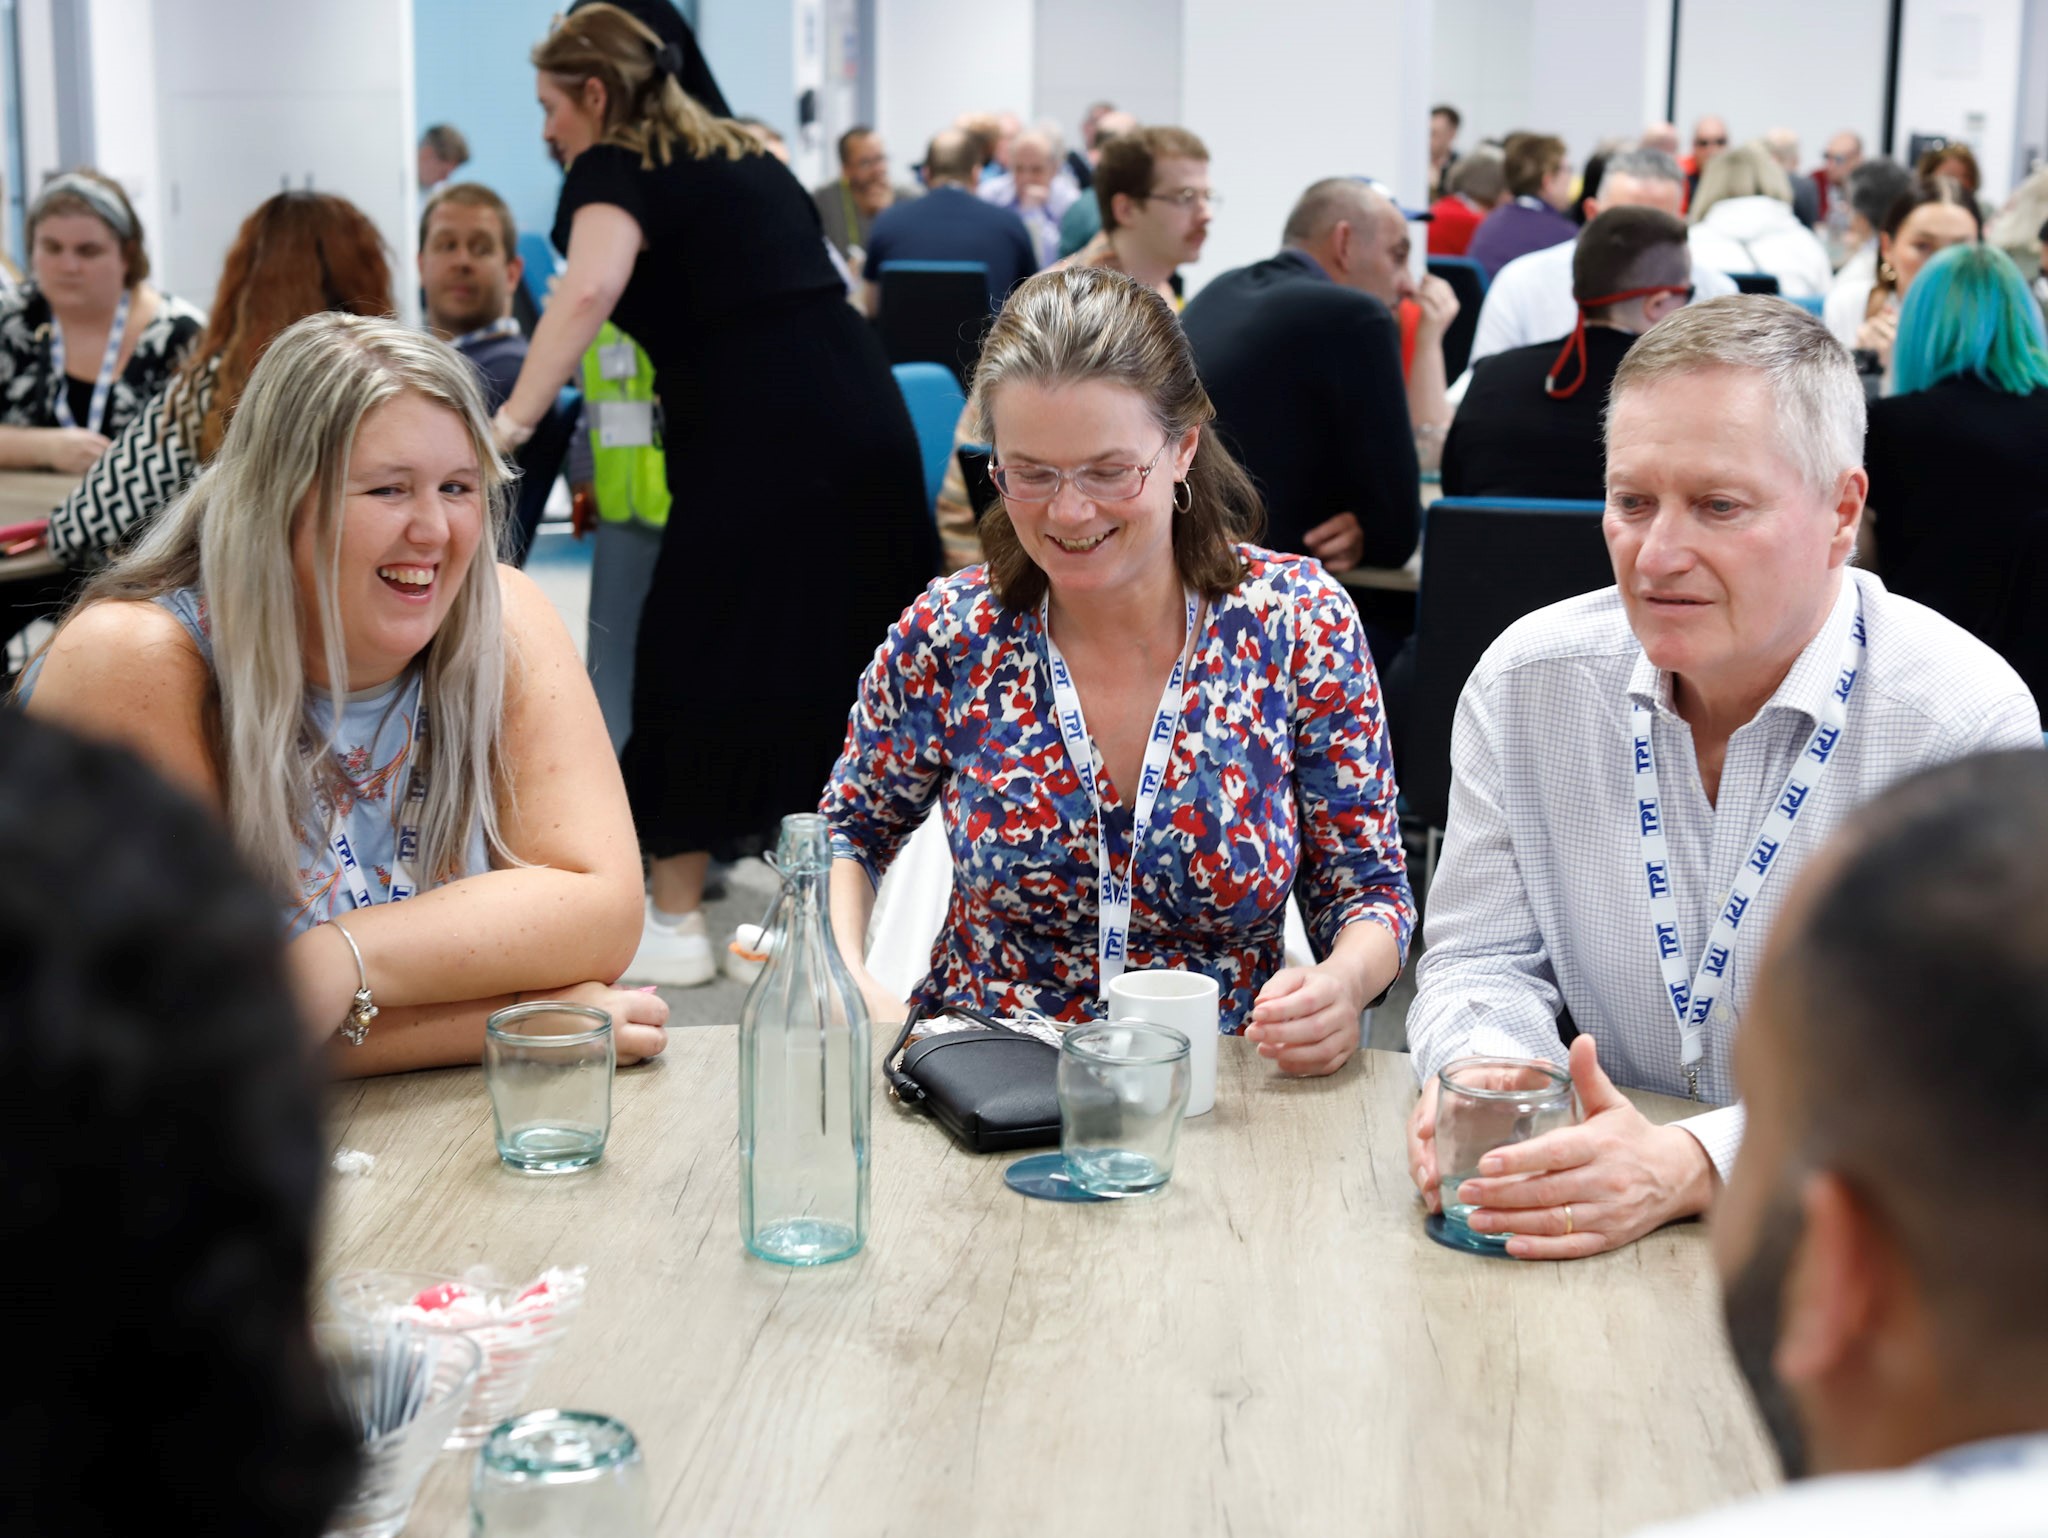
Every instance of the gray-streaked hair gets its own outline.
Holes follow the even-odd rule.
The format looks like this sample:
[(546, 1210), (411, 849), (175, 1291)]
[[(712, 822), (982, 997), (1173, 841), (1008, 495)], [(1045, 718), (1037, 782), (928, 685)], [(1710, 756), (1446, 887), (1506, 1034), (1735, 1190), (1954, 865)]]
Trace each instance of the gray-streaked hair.
[(1606, 422), (1610, 439), (1614, 412), (1632, 387), (1712, 368), (1748, 369), (1763, 374), (1772, 396), (1782, 445), (1813, 490), (1831, 496), (1843, 473), (1862, 466), (1867, 414), (1865, 395), (1853, 360), (1820, 319), (1798, 305), (1776, 297), (1730, 295), (1682, 308), (1641, 336), (1627, 352), (1611, 386)]
[(1603, 186), (1606, 178), (1616, 175), (1625, 175), (1635, 179), (1661, 181), (1681, 186), (1685, 184), (1684, 172), (1675, 158), (1661, 149), (1636, 147), (1617, 152), (1607, 160), (1602, 171)]
[(1701, 222), (1715, 204), (1724, 200), (1747, 196), (1764, 196), (1789, 205), (1793, 200), (1789, 178), (1767, 147), (1757, 140), (1715, 156), (1702, 172), (1692, 203), (1691, 218), (1694, 223)]
[[(432, 723), (427, 795), (421, 817), (421, 871), (430, 884), (460, 875), (471, 829), (480, 825), (494, 863), (519, 865), (499, 832), (495, 805), (504, 773), (500, 736), (507, 661), (496, 563), (509, 471), (497, 455), (472, 367), (445, 343), (393, 321), (322, 312), (284, 329), (265, 351), (238, 403), (219, 454), (193, 487), (161, 515), (133, 551), (91, 581), (79, 603), (145, 599), (190, 586), (203, 593), (209, 614), (218, 712), (215, 745), (229, 830), (244, 858), (281, 893), (296, 895), (303, 844), (324, 844), (329, 832), (317, 825), (338, 787), (333, 751), (349, 680), (337, 582), (348, 464), (361, 424), (372, 410), (408, 392), (459, 416), (477, 453), (485, 522), (477, 552), (437, 633), (412, 664), (422, 670), (422, 706)], [(333, 726), (324, 735), (315, 729), (302, 648), (302, 607), (291, 550), (300, 518), (313, 518), (317, 551), (314, 602), (325, 654)]]
[(1881, 156), (1865, 159), (1851, 171), (1847, 183), (1847, 194), (1852, 210), (1863, 217), (1874, 231), (1882, 225), (1893, 204), (1907, 191), (1914, 179), (1911, 172), (1894, 160)]

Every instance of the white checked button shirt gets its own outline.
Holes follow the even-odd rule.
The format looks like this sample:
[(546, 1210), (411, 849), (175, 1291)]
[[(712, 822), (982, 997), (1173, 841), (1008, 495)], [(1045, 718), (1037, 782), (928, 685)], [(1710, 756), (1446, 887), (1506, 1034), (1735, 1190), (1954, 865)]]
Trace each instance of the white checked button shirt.
[(1578, 1029), (1597, 1037), (1603, 1067), (1619, 1085), (1684, 1096), (1680, 1036), (1654, 948), (1638, 829), (1630, 714), (1637, 699), (1653, 709), (1653, 745), (1688, 971), (1697, 969), (1712, 921), (1836, 682), (1860, 589), (1869, 641), (1839, 748), (1752, 908), (1715, 1010), (1706, 1024), (1699, 1096), (1718, 1109), (1684, 1122), (1726, 1178), (1743, 1126), (1730, 1071), (1730, 1046), (1771, 927), (1799, 868), (1855, 807), (1917, 769), (1986, 749), (2042, 746), (2039, 710), (2018, 675), (1988, 647), (1929, 609), (1887, 592), (1875, 575), (1851, 569), (1829, 618), (1756, 717), (1728, 739), (1717, 804), (1707, 801), (1688, 724), (1673, 711), (1670, 679), (1646, 659), (1613, 587), (1556, 604), (1517, 621), (1483, 656), (1462, 693), (1453, 729), (1450, 808), (1407, 1028), (1416, 1071), (1424, 1079), (1461, 1054), (1481, 1053), (1566, 1059), (1556, 1017), (1566, 1007)]

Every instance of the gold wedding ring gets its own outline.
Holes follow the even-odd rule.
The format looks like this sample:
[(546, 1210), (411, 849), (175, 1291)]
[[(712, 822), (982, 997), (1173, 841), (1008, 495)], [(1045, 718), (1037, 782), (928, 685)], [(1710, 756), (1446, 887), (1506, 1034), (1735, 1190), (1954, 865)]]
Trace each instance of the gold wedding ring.
[(1564, 1204), (1563, 1209), (1565, 1221), (1564, 1235), (1569, 1236), (1574, 1232), (1574, 1223), (1572, 1209), (1569, 1204)]

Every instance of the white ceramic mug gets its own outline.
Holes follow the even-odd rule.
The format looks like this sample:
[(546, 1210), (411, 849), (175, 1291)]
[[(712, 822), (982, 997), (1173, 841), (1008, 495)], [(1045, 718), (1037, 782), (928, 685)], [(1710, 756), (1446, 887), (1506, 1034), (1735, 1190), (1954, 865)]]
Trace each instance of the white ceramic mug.
[(1220, 989), (1215, 979), (1194, 972), (1172, 969), (1126, 971), (1109, 983), (1109, 1015), (1112, 1020), (1138, 1020), (1168, 1026), (1180, 1031), (1190, 1039), (1190, 1092), (1185, 1117), (1204, 1115), (1214, 1108), (1217, 1081)]

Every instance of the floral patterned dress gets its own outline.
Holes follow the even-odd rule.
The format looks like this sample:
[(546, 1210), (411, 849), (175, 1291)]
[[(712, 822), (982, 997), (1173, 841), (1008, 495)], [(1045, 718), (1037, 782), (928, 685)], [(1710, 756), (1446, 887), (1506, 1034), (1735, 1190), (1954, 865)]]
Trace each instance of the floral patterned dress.
[[(1314, 950), (1324, 955), (1343, 928), (1363, 920), (1385, 925), (1405, 958), (1414, 914), (1399, 838), (1393, 775), (1376, 674), (1351, 600), (1317, 562), (1241, 545), (1248, 570), (1237, 587), (1206, 609), (1182, 695), (1179, 731), (1135, 874), (1129, 968), (1190, 968), (1218, 979), (1224, 1029), (1241, 1031), (1258, 991), (1282, 964), (1285, 903), (1298, 894)], [(863, 677), (843, 750), (821, 802), (837, 855), (860, 861), (876, 882), (936, 800), (944, 819), (955, 871), (947, 918), (912, 1002), (965, 1002), (1002, 1015), (1034, 1010), (1067, 1022), (1098, 1014), (1097, 836), (1107, 834), (1114, 870), (1128, 862), (1133, 811), (1089, 744), (1106, 827), (1068, 757), (1054, 718), (1045, 639), (1038, 615), (1004, 608), (978, 565), (933, 583), (892, 628)]]

